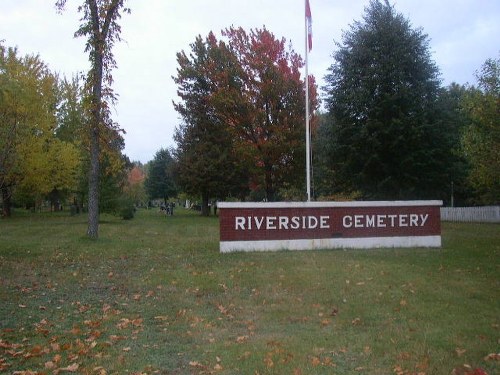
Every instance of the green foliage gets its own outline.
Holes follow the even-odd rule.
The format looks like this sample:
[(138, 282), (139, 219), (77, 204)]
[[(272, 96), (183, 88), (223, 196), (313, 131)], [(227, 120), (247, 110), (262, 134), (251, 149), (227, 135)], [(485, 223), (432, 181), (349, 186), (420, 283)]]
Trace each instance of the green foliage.
[(448, 137), (449, 124), (442, 119), (436, 105), (439, 95), (438, 69), (431, 59), (428, 37), (419, 29), (413, 29), (410, 23), (387, 2), (372, 0), (366, 9), (362, 22), (355, 22), (348, 31), (343, 34), (343, 43), (337, 45), (338, 49), (333, 55), (335, 60), (325, 78), (327, 82), (327, 94), (326, 105), (329, 112), (330, 139), (328, 152), (337, 183), (345, 189), (362, 191), (364, 198), (384, 199), (441, 198), (449, 189), (450, 177), (451, 141)]
[(60, 102), (58, 80), (38, 56), (18, 56), (17, 49), (7, 48), (0, 44), (0, 188), (3, 200), (4, 214), (8, 215), (11, 198), (18, 196), (30, 200), (37, 201), (54, 190), (69, 191), (75, 187), (77, 179), (75, 172), (79, 170), (80, 163), (79, 152), (73, 144), (60, 139), (56, 135), (55, 131), (57, 124), (57, 108)]
[(200, 35), (191, 46), (192, 51), (189, 57), (183, 51), (177, 54), (177, 59), (179, 66), (178, 75), (173, 79), (178, 86), (178, 94), (182, 101), (175, 104), (175, 108), (182, 115), (183, 123), (176, 130), (174, 137), (178, 147), (175, 151), (177, 181), (187, 194), (202, 196), (202, 214), (208, 215), (208, 202), (211, 197), (218, 197), (222, 199), (239, 188), (243, 168), (235, 152), (234, 141), (229, 131), (228, 124), (221, 119), (216, 102), (220, 104), (220, 100), (230, 100), (233, 94), (239, 90), (239, 83), (236, 79), (234, 72), (237, 66), (234, 58), (226, 46), (217, 42), (214, 35), (210, 34), (204, 41)]
[(489, 59), (485, 62), (477, 76), (479, 83), (479, 90), (471, 89), (464, 100), (464, 107), (471, 120), (471, 125), (465, 130), (462, 142), (465, 154), (471, 166), (469, 181), (476, 191), (477, 197), (476, 203), (483, 204), (498, 204), (500, 200), (500, 76), (500, 58), (495, 59)]
[(150, 199), (155, 199), (159, 198), (164, 200), (165, 204), (169, 198), (173, 198), (177, 193), (177, 188), (174, 179), (174, 160), (167, 149), (161, 149), (156, 152), (154, 159), (149, 163), (146, 177), (144, 184), (147, 193)]
[[(100, 160), (101, 156), (100, 142), (104, 139), (108, 142), (112, 141), (115, 135), (119, 130), (118, 125), (111, 120), (110, 106), (117, 100), (111, 87), (113, 80), (111, 72), (116, 65), (112, 49), (116, 41), (120, 41), (121, 26), (117, 23), (123, 13), (130, 13), (130, 9), (124, 6), (126, 0), (85, 0), (77, 9), (82, 13), (81, 24), (75, 33), (75, 37), (86, 37), (87, 41), (85, 51), (89, 53), (89, 59), (91, 66), (87, 76), (85, 89), (88, 101), (86, 108), (88, 115), (89, 158), (88, 209), (88, 224), (87, 235), (91, 238), (98, 239), (99, 211)], [(67, 0), (57, 0), (55, 4), (59, 11), (63, 10)], [(111, 134), (113, 138), (107, 138)]]
[(125, 195), (120, 199), (119, 207), (120, 211), (119, 212), (121, 217), (125, 220), (129, 220), (133, 218), (134, 218), (135, 212), (135, 208), (134, 201), (129, 197)]

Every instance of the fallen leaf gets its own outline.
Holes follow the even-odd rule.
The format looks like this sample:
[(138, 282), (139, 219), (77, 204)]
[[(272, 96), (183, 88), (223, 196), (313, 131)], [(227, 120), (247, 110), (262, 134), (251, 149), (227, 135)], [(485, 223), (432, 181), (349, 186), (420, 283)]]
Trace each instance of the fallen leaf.
[(274, 363), (271, 357), (272, 356), (267, 355), (264, 360), (264, 362), (266, 366), (266, 367), (271, 368), (274, 366)]
[(126, 338), (126, 336), (112, 335), (110, 335), (110, 339), (114, 342), (122, 340), (125, 340)]
[(456, 348), (455, 351), (458, 357), (462, 356), (466, 351), (466, 349), (458, 348)]
[(200, 368), (204, 368), (204, 367), (200, 362), (196, 361), (190, 361), (189, 364), (190, 366)]
[(352, 322), (351, 321), (352, 325), (356, 326), (361, 324), (361, 319), (359, 318), (355, 318)]
[(238, 336), (236, 340), (237, 343), (242, 343), (248, 340), (249, 337), (245, 335), (246, 336)]
[(311, 361), (311, 365), (314, 367), (316, 367), (320, 365), (321, 364), (321, 360), (317, 357), (316, 356), (312, 357)]
[(79, 366), (79, 364), (78, 363), (74, 363), (64, 368), (57, 369), (60, 371), (72, 372), (76, 372), (78, 370)]
[(398, 356), (397, 358), (401, 360), (407, 360), (411, 359), (411, 354), (408, 352), (401, 352)]
[(105, 369), (102, 366), (96, 367), (92, 370), (98, 374), (96, 375), (107, 375), (107, 373)]
[(393, 372), (397, 374), (395, 375), (404, 375), (405, 372), (401, 366), (397, 365), (393, 368)]
[(496, 361), (500, 361), (500, 353), (491, 353), (484, 357), (485, 362), (486, 361), (490, 361), (491, 360)]

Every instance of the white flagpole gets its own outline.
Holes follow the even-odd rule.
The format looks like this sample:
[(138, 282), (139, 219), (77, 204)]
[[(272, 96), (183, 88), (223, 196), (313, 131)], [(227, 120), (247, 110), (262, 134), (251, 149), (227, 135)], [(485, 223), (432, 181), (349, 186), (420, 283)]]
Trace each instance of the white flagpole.
[[(310, 140), (309, 117), (309, 89), (308, 82), (309, 84), (308, 73), (308, 63), (309, 41), (309, 29), (308, 18), (305, 13), (305, 77), (305, 109), (306, 142), (306, 174), (307, 196), (308, 203), (311, 199), (311, 192), (310, 169)], [(305, 10), (307, 7), (307, 0), (305, 0)]]

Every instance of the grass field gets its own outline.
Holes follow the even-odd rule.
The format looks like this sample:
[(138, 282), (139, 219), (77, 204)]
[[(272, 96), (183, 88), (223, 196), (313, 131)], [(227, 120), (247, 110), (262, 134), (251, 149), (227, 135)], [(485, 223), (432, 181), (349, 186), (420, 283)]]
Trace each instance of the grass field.
[(174, 217), (161, 216), (155, 211), (139, 211), (133, 220), (126, 221), (110, 216), (102, 216), (99, 241), (86, 239), (86, 217), (67, 214), (18, 214), (11, 219), (0, 221), (0, 373), (23, 374), (286, 374), (482, 374), (479, 369), (490, 375), (500, 373), (500, 225), (443, 223), (443, 249), (398, 249), (218, 254), (218, 219), (202, 217), (179, 209)]

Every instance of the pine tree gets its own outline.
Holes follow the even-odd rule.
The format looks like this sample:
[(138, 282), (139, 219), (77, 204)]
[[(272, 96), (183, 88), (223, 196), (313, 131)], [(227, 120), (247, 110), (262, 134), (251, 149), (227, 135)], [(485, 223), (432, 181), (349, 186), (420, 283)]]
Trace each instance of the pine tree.
[(436, 103), (440, 89), (439, 70), (431, 58), (428, 36), (419, 29), (413, 29), (410, 21), (400, 14), (386, 1), (372, 0), (366, 10), (362, 21), (355, 22), (348, 31), (343, 33), (342, 44), (337, 44), (338, 50), (333, 54), (334, 60), (325, 79), (327, 95), (326, 105), (329, 112), (329, 124), (332, 128), (329, 151), (335, 173), (344, 185), (355, 191), (360, 191), (365, 198), (394, 199), (437, 198), (449, 184), (448, 168), (451, 155), (449, 141), (445, 134), (445, 124), (438, 113)]

